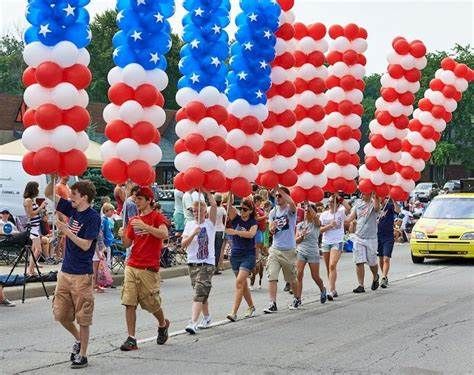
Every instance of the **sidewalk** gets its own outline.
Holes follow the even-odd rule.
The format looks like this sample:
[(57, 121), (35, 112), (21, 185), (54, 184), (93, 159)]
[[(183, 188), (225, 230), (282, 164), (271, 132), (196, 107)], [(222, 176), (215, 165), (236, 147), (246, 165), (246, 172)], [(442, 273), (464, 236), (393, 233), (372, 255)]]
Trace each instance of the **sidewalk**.
[[(160, 269), (160, 275), (162, 280), (174, 278), (188, 275), (188, 269), (187, 264), (173, 267)], [(44, 292), (41, 282), (26, 283), (25, 299), (26, 298), (44, 297)], [(21, 300), (23, 287), (21, 284), (21, 286), (7, 287), (3, 288), (8, 299), (13, 300)], [(43, 274), (47, 274), (51, 271), (59, 271), (61, 265), (45, 265), (41, 264), (40, 272)], [(124, 277), (122, 268), (117, 274), (113, 274), (114, 286), (122, 286)], [(46, 282), (45, 286), (49, 295), (53, 295), (56, 286), (56, 282)], [(10, 273), (11, 267), (2, 265), (0, 268), (0, 275), (7, 275)], [(23, 276), (24, 269), (24, 265), (22, 264), (16, 267), (12, 275), (18, 274)], [(221, 267), (225, 270), (230, 268), (230, 261), (224, 261)]]

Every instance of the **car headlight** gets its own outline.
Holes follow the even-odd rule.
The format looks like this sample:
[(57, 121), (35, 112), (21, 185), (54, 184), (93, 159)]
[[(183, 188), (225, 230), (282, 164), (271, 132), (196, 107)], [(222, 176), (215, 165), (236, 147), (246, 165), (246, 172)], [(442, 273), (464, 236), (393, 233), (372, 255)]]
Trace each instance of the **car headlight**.
[(425, 234), (426, 233), (416, 231), (414, 232), (415, 236), (415, 239), (419, 240), (421, 239), (425, 239), (427, 238)]
[(465, 233), (461, 236), (460, 240), (474, 240), (474, 232), (469, 232)]

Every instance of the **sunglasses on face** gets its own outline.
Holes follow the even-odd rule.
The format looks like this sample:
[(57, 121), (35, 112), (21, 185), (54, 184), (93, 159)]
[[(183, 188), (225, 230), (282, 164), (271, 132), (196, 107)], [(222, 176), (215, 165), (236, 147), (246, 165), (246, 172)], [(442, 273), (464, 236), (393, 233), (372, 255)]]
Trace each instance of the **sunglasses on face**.
[(283, 196), (280, 194), (276, 194), (275, 196), (276, 198), (280, 198)]
[(243, 207), (240, 209), (244, 212), (248, 212), (252, 210), (251, 209), (247, 207)]

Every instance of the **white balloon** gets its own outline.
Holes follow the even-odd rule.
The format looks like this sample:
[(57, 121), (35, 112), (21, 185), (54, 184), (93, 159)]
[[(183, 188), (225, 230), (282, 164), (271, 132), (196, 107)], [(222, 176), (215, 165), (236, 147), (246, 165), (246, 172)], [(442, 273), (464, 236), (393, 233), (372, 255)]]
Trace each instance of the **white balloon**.
[(24, 94), (24, 100), (26, 105), (30, 108), (35, 109), (44, 104), (51, 102), (51, 92), (49, 89), (45, 88), (38, 84), (33, 84), (26, 88)]
[(105, 161), (112, 159), (117, 157), (116, 148), (117, 144), (109, 140), (110, 141), (107, 141), (101, 145), (101, 152), (102, 160)]
[(33, 42), (26, 45), (23, 51), (23, 58), (27, 65), (35, 68), (42, 63), (46, 61), (51, 61), (51, 48), (44, 45), (40, 42)]
[(78, 93), (77, 101), (77, 105), (83, 108), (87, 108), (89, 104), (89, 96), (86, 90), (79, 90)]
[(400, 64), (405, 70), (409, 70), (414, 68), (415, 64), (415, 58), (410, 54), (406, 54), (408, 55), (404, 55), (401, 59)]
[(288, 129), (282, 126), (278, 125), (270, 129), (264, 129), (269, 132), (269, 137), (265, 139), (271, 140), (277, 144), (280, 144), (284, 142), (288, 139)]
[(77, 134), (77, 140), (76, 144), (74, 148), (84, 152), (87, 150), (90, 144), (88, 135), (87, 134), (85, 131), (83, 131), (75, 134)]
[(77, 47), (73, 43), (69, 41), (61, 41), (52, 48), (51, 56), (51, 60), (59, 65), (63, 68), (69, 67), (77, 63), (79, 56), (79, 51)]
[(367, 168), (365, 164), (364, 164), (362, 165), (361, 165), (358, 172), (361, 179), (369, 179), (371, 174), (369, 170)]
[(25, 129), (22, 135), (22, 143), (25, 148), (31, 151), (36, 152), (42, 148), (51, 146), (50, 139), (50, 132), (43, 129), (36, 125), (32, 125)]
[(415, 68), (419, 70), (423, 70), (427, 65), (427, 59), (424, 55), (423, 57), (415, 59), (415, 65), (414, 63)]
[(196, 133), (200, 134), (206, 139), (208, 139), (212, 137), (217, 135), (219, 132), (219, 125), (216, 121), (216, 120), (212, 118), (206, 117), (201, 120), (198, 125)]
[(51, 146), (60, 152), (67, 152), (73, 149), (76, 145), (78, 140), (78, 136), (76, 132), (70, 126), (62, 125), (51, 131), (50, 140)]
[(133, 125), (142, 120), (144, 116), (144, 110), (142, 106), (137, 102), (133, 100), (129, 100), (124, 103), (120, 106), (119, 113), (120, 119), (130, 125)]
[(360, 144), (357, 140), (353, 139), (350, 139), (343, 142), (343, 149), (350, 153), (351, 154), (357, 154), (360, 149)]
[(117, 143), (116, 150), (117, 155), (123, 162), (130, 163), (138, 159), (140, 151), (140, 147), (136, 141), (130, 138), (126, 138)]
[(324, 173), (317, 175), (313, 175), (313, 182), (314, 186), (321, 187), (321, 188), (325, 186), (327, 183), (327, 177), (325, 171), (322, 172)]
[(211, 170), (215, 169), (216, 166), (218, 161), (217, 160), (217, 156), (212, 152), (207, 150), (202, 152), (197, 156), (197, 163), (201, 169), (207, 172), (211, 171)]
[(341, 177), (341, 168), (338, 164), (334, 163), (330, 163), (326, 165), (325, 170), (326, 174), (328, 178), (333, 179), (340, 177)]
[(277, 67), (272, 68), (271, 75), (270, 74), (271, 80), (272, 82), (277, 85), (281, 85), (283, 83), (287, 80), (287, 71), (281, 67), (279, 66), (275, 66)]
[(56, 105), (60, 108), (64, 110), (69, 109), (79, 104), (79, 92), (75, 86), (67, 82), (61, 83), (51, 90), (51, 99), (52, 103)]
[(87, 49), (83, 48), (82, 47), (79, 51), (77, 62), (77, 64), (80, 64), (85, 66), (89, 66), (90, 62), (90, 55)]
[[(347, 123), (344, 116), (338, 112), (333, 112), (327, 115), (326, 114), (325, 120), (328, 126), (335, 128), (339, 127), (339, 126), (344, 124)], [(350, 126), (352, 125), (347, 124)]]
[(279, 155), (278, 155), (273, 158), (271, 163), (272, 163), (273, 170), (278, 174), (279, 174), (286, 172), (289, 168), (289, 162), (286, 158)]
[(217, 165), (215, 169), (225, 174), (225, 172), (226, 166), (225, 161), (222, 157), (218, 157)]
[(392, 140), (397, 137), (398, 133), (398, 129), (394, 126), (392, 125), (387, 126), (381, 127), (381, 132), (378, 134), (382, 134), (384, 138), (388, 140)]
[(256, 118), (261, 122), (265, 121), (268, 117), (269, 112), (267, 106), (263, 104), (259, 104), (257, 105), (251, 106), (251, 111)]
[(185, 119), (178, 121), (175, 127), (175, 131), (179, 138), (183, 139), (193, 132), (193, 126), (195, 126), (195, 123), (190, 120), (186, 119)]
[(308, 172), (304, 172), (298, 177), (297, 186), (298, 186), (304, 189), (309, 189), (313, 187), (314, 186), (313, 183), (314, 179), (312, 174)]
[(176, 155), (174, 163), (176, 168), (179, 172), (182, 172), (188, 169), (196, 166), (196, 160), (197, 162), (196, 156), (188, 152), (183, 152)]
[(385, 179), (383, 173), (379, 170), (375, 170), (377, 171), (370, 171), (370, 178), (374, 185), (380, 186), (381, 185), (385, 182)]
[(156, 144), (155, 143), (151, 143), (146, 145), (141, 145), (139, 146), (140, 150), (139, 152), (138, 159), (146, 162), (150, 165), (153, 166), (158, 165), (162, 158), (162, 151), (160, 147)]
[(325, 145), (322, 146), (322, 147), (315, 149), (313, 156), (313, 159), (317, 159), (322, 160), (326, 159), (327, 155), (327, 149)]
[(297, 49), (307, 55), (311, 54), (312, 52), (316, 51), (316, 44), (314, 39), (308, 36), (305, 36), (297, 42)]
[(310, 108), (315, 106), (317, 105), (322, 107), (326, 106), (328, 101), (328, 97), (326, 95), (322, 94), (317, 94), (311, 91), (307, 90), (300, 94), (297, 100), (298, 100), (298, 104), (299, 104), (306, 108)]
[(107, 77), (109, 85), (112, 86), (123, 81), (122, 78), (122, 68), (115, 66), (117, 67), (113, 67), (109, 72)]
[(142, 120), (145, 121), (149, 122), (155, 126), (158, 129), (162, 127), (166, 121), (166, 113), (162, 107), (155, 105), (152, 106), (143, 108), (143, 115)]
[(244, 178), (250, 182), (254, 182), (257, 179), (258, 175), (258, 169), (255, 165), (251, 164), (249, 165), (242, 165), (241, 169), (240, 176)]
[(278, 95), (273, 97), (269, 99), (267, 103), (269, 110), (270, 111), (275, 113), (278, 114), (278, 115), (291, 108), (291, 104), (289, 99), (283, 97)]
[(457, 78), (453, 72), (449, 70), (442, 70), (440, 76), (440, 78), (443, 82), (444, 83), (448, 85), (453, 85), (456, 81)]
[(343, 148), (343, 143), (339, 138), (335, 137), (332, 137), (327, 140), (326, 141), (326, 146), (328, 151), (334, 153), (341, 151)]
[(454, 85), (457, 91), (463, 92), (467, 90), (469, 84), (468, 81), (463, 78), (456, 78)]
[(246, 136), (244, 132), (242, 130), (238, 129), (232, 129), (227, 135), (227, 143), (231, 145), (231, 146), (235, 148), (239, 148), (245, 145), (246, 143)]
[(225, 139), (227, 136), (227, 130), (224, 125), (219, 125), (218, 130), (216, 135), (221, 137)]
[(226, 177), (231, 179), (235, 178), (239, 176), (241, 172), (241, 164), (236, 160), (234, 159), (230, 159), (225, 162), (226, 163), (225, 174)]
[(330, 42), (330, 48), (331, 50), (335, 50), (339, 52), (344, 52), (350, 49), (351, 49), (351, 44), (349, 40), (345, 37), (344, 36), (340, 36)]
[(305, 162), (308, 162), (314, 159), (315, 159), (314, 152), (315, 154), (315, 149), (310, 145), (305, 144), (303, 145), (297, 149), (296, 154), (297, 158)]
[(306, 63), (297, 69), (297, 75), (301, 78), (307, 81), (313, 80), (313, 79), (317, 78), (326, 79), (328, 76), (328, 69), (324, 66), (317, 67), (311, 64), (307, 63)]
[(361, 80), (364, 78), (366, 71), (364, 66), (360, 64), (356, 64), (350, 67), (350, 74), (354, 76), (356, 79)]
[(275, 50), (276, 56), (279, 56), (286, 52), (287, 48), (286, 42), (282, 39), (281, 38), (277, 38), (275, 46)]
[(263, 146), (264, 141), (262, 136), (259, 135), (259, 134), (256, 134), (252, 135), (247, 135), (246, 139), (246, 143), (253, 151), (258, 152), (260, 151)]
[(392, 160), (392, 153), (387, 148), (383, 147), (383, 148), (378, 150), (377, 159), (382, 163), (386, 163)]
[(220, 100), (220, 95), (221, 95), (218, 89), (212, 86), (207, 86), (202, 89), (199, 94), (199, 101), (203, 103), (206, 107), (210, 107), (216, 105), (218, 105)]
[(357, 89), (354, 89), (345, 93), (346, 97), (346, 99), (355, 104), (359, 104), (362, 102), (363, 98), (363, 92)]
[(263, 173), (272, 169), (271, 160), (272, 159), (268, 159), (261, 157), (260, 155), (259, 160), (257, 167), (258, 167), (260, 173)]
[(134, 89), (143, 84), (147, 82), (147, 73), (144, 68), (140, 65), (135, 63), (131, 63), (124, 67), (122, 72), (122, 76), (123, 82)]
[(350, 74), (350, 68), (344, 62), (338, 61), (340, 62), (337, 62), (333, 65), (329, 67), (330, 75), (331, 73), (332, 70), (332, 74), (340, 78), (346, 75)]
[(152, 70), (147, 70), (146, 73), (147, 78), (146, 79), (147, 82), (150, 83), (155, 86), (155, 88), (159, 91), (164, 91), (168, 85), (169, 83), (168, 74), (167, 76), (166, 72), (160, 69), (154, 69)]
[(327, 89), (326, 95), (328, 100), (331, 101), (339, 103), (346, 99), (346, 92), (340, 87), (334, 87), (328, 90)]
[(117, 119), (119, 119), (119, 111), (120, 107), (112, 103), (110, 103), (104, 108), (103, 113), (103, 118), (106, 123), (109, 123)]
[(228, 112), (232, 114), (236, 117), (238, 118), (242, 118), (248, 116), (250, 113), (250, 106), (248, 102), (244, 99), (237, 99), (229, 105), (228, 110)]
[(356, 166), (350, 164), (342, 167), (341, 168), (341, 176), (348, 180), (352, 180), (357, 178), (358, 174), (358, 171)]
[(176, 100), (177, 104), (181, 107), (186, 107), (189, 103), (193, 101), (197, 98), (198, 94), (196, 91), (191, 88), (187, 87), (181, 89), (179, 89), (176, 95)]
[(368, 45), (368, 44), (366, 40), (362, 38), (358, 38), (351, 41), (351, 49), (361, 54), (362, 54), (367, 51)]

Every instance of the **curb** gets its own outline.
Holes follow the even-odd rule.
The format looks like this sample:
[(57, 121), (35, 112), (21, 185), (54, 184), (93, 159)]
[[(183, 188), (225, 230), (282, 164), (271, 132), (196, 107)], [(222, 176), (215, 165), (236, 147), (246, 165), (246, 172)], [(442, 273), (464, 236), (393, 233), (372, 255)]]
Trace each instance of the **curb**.
[[(180, 277), (189, 275), (187, 265), (176, 266), (176, 267), (160, 269), (160, 276), (162, 280)], [(40, 297), (45, 297), (42, 284), (36, 282), (31, 284), (26, 284), (25, 295), (25, 299)], [(22, 294), (23, 286), (16, 286), (12, 287), (5, 287), (5, 293), (8, 299), (14, 301), (21, 300)], [(114, 286), (118, 287), (123, 285), (124, 274), (113, 274)], [(46, 282), (45, 285), (47, 291), (50, 296), (53, 296), (56, 286), (56, 282)], [(225, 270), (230, 269), (230, 261), (223, 261), (221, 269)]]

